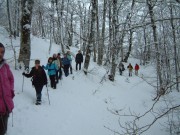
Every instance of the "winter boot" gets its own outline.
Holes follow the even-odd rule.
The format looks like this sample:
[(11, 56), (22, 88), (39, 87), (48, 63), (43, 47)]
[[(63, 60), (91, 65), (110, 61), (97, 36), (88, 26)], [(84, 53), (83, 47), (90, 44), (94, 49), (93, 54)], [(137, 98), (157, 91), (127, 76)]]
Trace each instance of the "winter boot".
[(37, 105), (41, 105), (41, 103), (42, 102), (38, 101), (34, 104)]

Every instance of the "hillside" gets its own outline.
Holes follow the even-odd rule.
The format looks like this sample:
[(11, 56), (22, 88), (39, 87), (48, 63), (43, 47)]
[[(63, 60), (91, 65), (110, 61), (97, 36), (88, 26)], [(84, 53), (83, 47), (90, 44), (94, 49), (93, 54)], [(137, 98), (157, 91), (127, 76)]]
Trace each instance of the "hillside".
[[(107, 73), (105, 67), (100, 67), (91, 61), (89, 69), (90, 73), (86, 75), (81, 71), (77, 71), (73, 70), (73, 74), (71, 74), (67, 77), (63, 76), (63, 79), (58, 83), (56, 91), (48, 87), (48, 91), (50, 98), (50, 105), (49, 105), (47, 93), (47, 89), (44, 87), (42, 95), (42, 106), (37, 106), (34, 104), (35, 100), (35, 91), (31, 84), (30, 79), (24, 78), (24, 82), (23, 93), (22, 90), (22, 85), (23, 81), (22, 70), (14, 70), (13, 63), (9, 63), (13, 72), (15, 80), (15, 93), (16, 95), (14, 99), (15, 105), (13, 112), (13, 117), (10, 115), (8, 131), (7, 135), (59, 135), (61, 134), (66, 135), (115, 135), (110, 129), (120, 133), (122, 130), (119, 125), (118, 120), (122, 123), (129, 119), (128, 117), (124, 118), (114, 114), (110, 111), (118, 111), (124, 114), (129, 114), (130, 110), (137, 114), (141, 114), (150, 108), (153, 103), (152, 99), (155, 93), (155, 89), (140, 77), (150, 77), (149, 81), (153, 81), (155, 70), (151, 65), (147, 66), (140, 66), (140, 70), (139, 77), (134, 75), (130, 79), (128, 76), (128, 72), (126, 69), (122, 77), (117, 73), (114, 82), (109, 81), (107, 75), (101, 84), (102, 77)], [(34, 59), (40, 59), (42, 65), (45, 65), (49, 56), (60, 51), (59, 46), (54, 44), (50, 55), (48, 54), (49, 42), (48, 40), (35, 37), (32, 36), (31, 41), (32, 46), (31, 51), (31, 68), (34, 64)], [(164, 121), (162, 120), (152, 126), (144, 135), (167, 135), (163, 126)], [(9, 37), (4, 32), (0, 32), (0, 41), (4, 44), (10, 45)], [(152, 115), (147, 117), (138, 123), (141, 125), (146, 124), (147, 122), (152, 120)], [(12, 58), (13, 56), (12, 50), (7, 48), (5, 58)], [(139, 60), (132, 58), (128, 61), (134, 66)], [(19, 46), (19, 39), (13, 40), (13, 44), (14, 46)], [(71, 48), (71, 50), (75, 55), (78, 49), (76, 48)], [(73, 58), (73, 69), (75, 69), (75, 62)], [(126, 68), (128, 63), (124, 64)], [(17, 48), (18, 53), (18, 47)]]

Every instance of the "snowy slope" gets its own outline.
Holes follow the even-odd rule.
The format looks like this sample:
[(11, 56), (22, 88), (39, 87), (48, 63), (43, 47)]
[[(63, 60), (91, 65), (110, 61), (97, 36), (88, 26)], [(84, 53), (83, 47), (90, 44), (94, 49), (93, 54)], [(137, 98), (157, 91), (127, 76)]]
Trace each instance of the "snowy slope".
[[(81, 71), (77, 71), (73, 70), (73, 74), (67, 77), (63, 76), (63, 79), (58, 83), (56, 91), (48, 87), (48, 91), (50, 98), (50, 105), (49, 105), (47, 93), (47, 89), (44, 87), (42, 95), (42, 105), (38, 106), (34, 105), (35, 99), (35, 91), (31, 84), (30, 79), (24, 77), (24, 82), (23, 93), (22, 90), (22, 84), (23, 80), (22, 71), (14, 70), (13, 66), (10, 62), (15, 79), (15, 93), (16, 95), (14, 99), (15, 105), (13, 112), (13, 118), (10, 116), (9, 120), (8, 135), (74, 135), (114, 135), (114, 133), (106, 128), (107, 127), (120, 133), (121, 129), (118, 123), (119, 116), (113, 114), (108, 110), (118, 110), (123, 109), (123, 113), (129, 113), (129, 109), (137, 113), (142, 113), (148, 109), (152, 104), (152, 97), (155, 92), (154, 88), (145, 82), (139, 77), (135, 76), (128, 78), (127, 69), (122, 77), (117, 74), (114, 83), (106, 79), (101, 84), (100, 82), (106, 71), (103, 67), (98, 67), (95, 63), (91, 62), (89, 71), (91, 71), (87, 76)], [(31, 66), (32, 68), (35, 59), (40, 59), (43, 66), (47, 63), (47, 58), (51, 55), (60, 51), (59, 46), (54, 44), (50, 55), (48, 53), (49, 45), (49, 41), (47, 40), (32, 37), (32, 43)], [(147, 132), (143, 134), (147, 135), (166, 135), (166, 134), (158, 122)], [(153, 77), (155, 72), (152, 67), (140, 67), (140, 75)], [(4, 36), (4, 34), (0, 32), (0, 39), (3, 44), (10, 43), (8, 36)], [(7, 50), (6, 57), (12, 57), (13, 55), (11, 50)], [(148, 118), (140, 122), (143, 124), (152, 119), (150, 115)], [(130, 59), (131, 64), (139, 63), (138, 60)], [(13, 41), (14, 46), (19, 44), (19, 39)], [(72, 48), (73, 53), (77, 53), (77, 48)], [(75, 69), (75, 62), (73, 59), (73, 69)], [(125, 122), (127, 120), (122, 118), (121, 122)], [(126, 63), (125, 67), (127, 67)]]

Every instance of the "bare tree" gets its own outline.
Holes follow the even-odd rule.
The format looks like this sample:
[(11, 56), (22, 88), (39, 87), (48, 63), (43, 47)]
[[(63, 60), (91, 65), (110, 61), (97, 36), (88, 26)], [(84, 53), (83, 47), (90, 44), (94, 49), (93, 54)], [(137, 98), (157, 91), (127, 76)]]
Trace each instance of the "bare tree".
[(13, 36), (12, 28), (12, 24), (11, 13), (10, 9), (11, 9), (10, 5), (10, 1), (9, 0), (5, 1), (7, 2), (7, 12), (8, 16), (9, 30), (10, 36)]
[(30, 38), (31, 30), (31, 22), (32, 12), (34, 1), (35, 0), (22, 0), (21, 3), (22, 9), (21, 26), (21, 35), (20, 50), (18, 62), (19, 60), (19, 62), (23, 62), (25, 66), (25, 68), (29, 68), (29, 64), (31, 51), (31, 42)]
[(97, 5), (96, 0), (91, 0), (92, 7), (91, 12), (91, 26), (89, 38), (88, 45), (86, 49), (86, 53), (84, 65), (84, 73), (86, 74), (88, 73), (88, 69), (90, 60), (91, 53), (93, 49), (93, 43), (95, 40), (94, 36), (95, 32), (95, 28), (96, 16), (96, 3)]
[[(127, 62), (132, 49), (132, 45), (133, 35), (133, 30), (130, 30), (129, 33), (130, 33), (129, 40), (129, 45), (128, 50), (126, 54), (124, 60), (123, 57), (123, 49), (122, 51), (123, 47), (121, 46), (121, 51), (122, 49), (121, 54), (122, 54), (121, 57), (122, 61)], [(124, 28), (125, 30), (125, 28), (128, 23), (128, 27), (131, 27), (131, 19), (134, 7), (135, 3), (135, 0), (132, 0), (131, 7), (129, 13), (128, 12), (127, 16), (124, 26), (125, 24)], [(125, 32), (123, 32), (120, 42), (121, 45), (123, 44), (123, 40), (125, 35)]]
[[(153, 25), (151, 25), (153, 32), (153, 38), (154, 44), (156, 51), (156, 62), (157, 62), (156, 66), (158, 78), (160, 87), (160, 90), (163, 86), (162, 87), (163, 83), (161, 71), (161, 68), (160, 55), (158, 43), (158, 40), (157, 27), (155, 23), (155, 18), (153, 10), (155, 3), (151, 0), (146, 0), (149, 11), (150, 18), (151, 20), (151, 24)], [(158, 91), (157, 92), (158, 94)]]
[(117, 64), (117, 51), (116, 53), (118, 46), (118, 31), (117, 18), (117, 14), (118, 16), (117, 11), (117, 0), (113, 0), (112, 2), (113, 6), (113, 10), (112, 25), (113, 38), (112, 43), (113, 41), (112, 46), (112, 59), (111, 70), (110, 74), (112, 75), (112, 80), (114, 80), (116, 70)]
[(95, 63), (97, 60), (97, 49), (99, 45), (100, 32), (99, 27), (99, 13), (98, 9), (99, 11), (98, 4), (98, 0), (96, 2), (96, 10), (95, 14), (96, 18), (96, 34), (95, 32), (96, 36), (95, 40), (97, 40), (93, 42), (94, 49), (93, 53), (94, 51), (94, 53), (93, 57), (94, 55), (93, 60)]
[[(62, 0), (61, 4), (60, 1), (59, 0), (55, 0), (56, 5), (57, 17), (58, 20), (57, 25), (58, 32), (56, 33), (58, 33), (57, 36), (58, 36), (57, 43), (61, 45), (61, 49), (64, 54), (65, 52), (64, 44), (63, 33), (63, 16), (64, 4), (64, 0)], [(61, 8), (60, 6), (61, 5)]]
[(174, 18), (173, 14), (173, 10), (172, 3), (170, 5), (170, 10), (171, 20), (170, 21), (172, 29), (173, 37), (173, 42), (174, 46), (173, 44), (174, 52), (174, 58), (175, 68), (176, 80), (177, 84), (176, 82), (176, 88), (179, 93), (179, 88), (178, 77), (179, 79), (178, 72), (178, 60), (177, 51), (177, 47), (176, 36), (177, 38), (175, 30), (174, 19), (172, 18)]
[[(103, 21), (102, 19), (103, 23), (102, 21), (103, 25), (102, 23), (101, 39), (99, 42), (98, 47), (98, 62), (97, 60), (98, 65), (102, 65), (104, 52), (104, 48), (105, 44), (104, 46), (105, 40), (105, 31), (106, 17), (106, 12), (107, 6), (106, 8), (107, 4), (107, 0), (104, 0), (103, 13)], [(98, 35), (97, 37), (99, 37)]]

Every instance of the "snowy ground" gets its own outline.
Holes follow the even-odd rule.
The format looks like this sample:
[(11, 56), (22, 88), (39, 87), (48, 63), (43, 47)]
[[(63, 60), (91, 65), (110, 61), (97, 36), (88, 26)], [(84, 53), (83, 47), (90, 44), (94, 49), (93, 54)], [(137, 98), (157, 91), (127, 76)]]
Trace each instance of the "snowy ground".
[[(119, 116), (113, 114), (108, 110), (122, 110), (123, 113), (129, 113), (129, 109), (137, 113), (143, 113), (153, 104), (152, 100), (155, 92), (154, 88), (138, 77), (133, 74), (133, 77), (129, 78), (128, 77), (127, 69), (123, 76), (117, 75), (114, 82), (112, 82), (107, 79), (100, 83), (100, 82), (106, 71), (103, 67), (98, 67), (95, 63), (91, 62), (89, 70), (91, 71), (87, 76), (81, 71), (73, 71), (73, 74), (67, 77), (63, 76), (63, 79), (59, 83), (56, 90), (49, 88), (50, 104), (49, 106), (47, 93), (47, 89), (44, 87), (42, 95), (42, 105), (38, 106), (34, 105), (35, 99), (35, 91), (31, 84), (30, 79), (24, 77), (24, 82), (23, 93), (22, 90), (22, 84), (23, 80), (22, 71), (14, 70), (13, 64), (9, 60), (15, 79), (15, 93), (16, 95), (14, 99), (15, 105), (13, 112), (13, 119), (11, 114), (10, 119), (9, 117), (8, 135), (114, 135), (114, 133), (106, 128), (107, 127), (115, 131), (119, 132), (122, 130), (118, 124)], [(32, 51), (31, 59), (39, 59), (41, 60), (41, 64), (44, 65), (47, 63), (49, 44), (48, 40), (32, 37)], [(143, 135), (166, 135), (165, 131), (158, 121), (148, 132)], [(139, 76), (153, 77), (155, 72), (153, 68), (149, 66), (145, 67), (141, 66)], [(10, 44), (9, 38), (2, 32), (0, 35), (0, 41), (5, 44)], [(53, 44), (51, 55), (60, 51), (59, 46)], [(7, 48), (5, 57), (9, 58), (13, 57), (13, 53)], [(131, 62), (133, 66), (140, 61), (131, 58), (129, 62)], [(140, 122), (144, 124), (152, 119), (151, 115), (147, 118)], [(14, 46), (19, 46), (19, 39), (13, 41)], [(72, 47), (72, 51), (76, 54), (78, 49)], [(73, 59), (73, 69), (75, 69), (75, 62)], [(32, 60), (31, 63), (32, 68), (34, 61)], [(122, 123), (127, 119), (122, 119)], [(127, 67), (126, 63), (125, 67)]]

